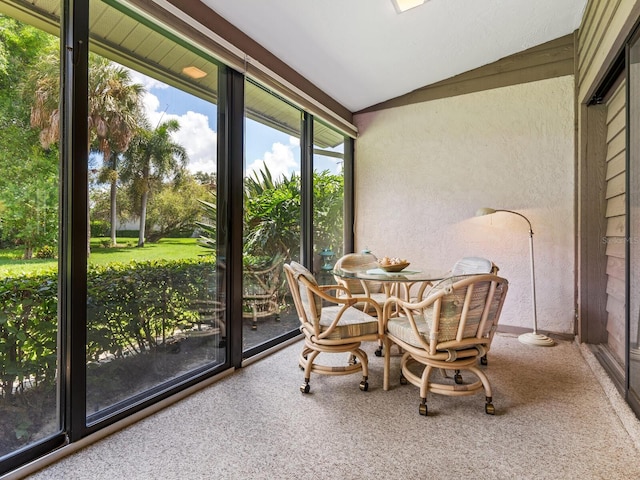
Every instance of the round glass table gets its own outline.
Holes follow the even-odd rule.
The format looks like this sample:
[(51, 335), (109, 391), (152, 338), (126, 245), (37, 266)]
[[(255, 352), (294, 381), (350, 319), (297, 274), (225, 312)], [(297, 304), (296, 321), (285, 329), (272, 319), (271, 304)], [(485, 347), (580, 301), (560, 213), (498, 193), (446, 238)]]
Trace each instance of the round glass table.
[(434, 282), (442, 279), (446, 277), (448, 272), (443, 270), (431, 269), (413, 268), (410, 266), (398, 272), (388, 272), (382, 269), (375, 263), (361, 265), (357, 268), (344, 269), (344, 268), (334, 269), (330, 272), (335, 276), (346, 279), (356, 279), (366, 281), (401, 283)]
[(419, 285), (417, 297), (421, 298), (424, 289), (435, 282), (445, 278), (450, 272), (438, 269), (432, 269), (412, 268), (410, 266), (398, 272), (388, 272), (382, 269), (375, 263), (359, 265), (357, 268), (344, 269), (344, 268), (334, 269), (330, 272), (335, 276), (344, 279), (355, 279), (364, 282), (379, 282), (383, 283), (385, 291), (388, 296), (393, 295), (398, 295), (399, 291), (396, 287), (402, 284), (404, 292), (404, 298), (409, 301), (411, 288), (415, 285)]

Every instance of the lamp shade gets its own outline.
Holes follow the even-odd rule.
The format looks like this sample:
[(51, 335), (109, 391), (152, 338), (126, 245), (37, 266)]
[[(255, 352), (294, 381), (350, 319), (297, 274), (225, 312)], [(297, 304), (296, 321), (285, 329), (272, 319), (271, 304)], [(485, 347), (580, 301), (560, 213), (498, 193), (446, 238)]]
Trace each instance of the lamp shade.
[(485, 207), (484, 207), (477, 210), (475, 215), (478, 216), (482, 216), (496, 213), (496, 210), (491, 208)]

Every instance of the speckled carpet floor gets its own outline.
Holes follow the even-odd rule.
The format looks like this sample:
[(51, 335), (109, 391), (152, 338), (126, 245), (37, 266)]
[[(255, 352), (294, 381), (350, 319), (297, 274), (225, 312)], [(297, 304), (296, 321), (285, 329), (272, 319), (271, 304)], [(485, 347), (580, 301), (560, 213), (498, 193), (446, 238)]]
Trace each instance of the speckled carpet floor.
[(360, 375), (334, 376), (311, 376), (311, 394), (301, 395), (302, 373), (296, 365), (301, 343), (296, 343), (234, 373), (211, 386), (28, 477), (35, 480), (72, 479), (438, 479), (472, 478), (479, 479), (640, 479), (639, 423), (606, 378), (587, 347), (564, 341), (553, 347), (522, 346), (514, 335), (498, 334), (495, 338), (486, 371), (492, 384), (496, 416), (484, 414), (484, 394), (462, 397), (429, 396), (429, 417), (418, 415), (419, 393), (417, 387), (399, 384), (398, 356), (392, 358), (391, 391), (382, 391), (382, 358), (373, 356), (374, 344), (366, 345), (370, 366), (369, 392), (359, 391)]

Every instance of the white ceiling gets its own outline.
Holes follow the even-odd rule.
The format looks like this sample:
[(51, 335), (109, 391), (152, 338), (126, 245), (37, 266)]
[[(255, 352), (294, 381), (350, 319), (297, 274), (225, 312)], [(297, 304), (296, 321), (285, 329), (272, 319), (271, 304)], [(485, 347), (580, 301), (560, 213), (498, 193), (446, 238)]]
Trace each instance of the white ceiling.
[(423, 5), (398, 15), (390, 0), (200, 0), (350, 110), (355, 112), (422, 87), (493, 62), (507, 56), (571, 33), (578, 28), (587, 0), (427, 0)]

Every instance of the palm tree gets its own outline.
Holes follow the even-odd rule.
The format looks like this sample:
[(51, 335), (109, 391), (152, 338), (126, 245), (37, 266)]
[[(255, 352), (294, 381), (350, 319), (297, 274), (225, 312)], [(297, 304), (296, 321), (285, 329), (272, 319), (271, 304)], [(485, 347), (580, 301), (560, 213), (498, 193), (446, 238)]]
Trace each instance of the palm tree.
[(124, 164), (122, 170), (122, 179), (131, 183), (133, 196), (139, 201), (140, 209), (140, 215), (138, 247), (144, 246), (147, 203), (154, 183), (160, 182), (170, 176), (178, 179), (186, 166), (188, 158), (185, 148), (172, 140), (171, 134), (179, 130), (180, 126), (178, 120), (172, 119), (160, 124), (153, 130), (146, 128), (140, 128), (136, 135), (132, 140), (128, 149), (124, 154)]
[[(111, 188), (111, 242), (115, 245), (116, 208), (115, 197), (117, 174), (115, 162), (119, 153), (126, 151), (138, 124), (143, 121), (142, 96), (145, 90), (142, 85), (132, 83), (128, 70), (102, 57), (90, 53), (89, 64), (89, 76), (88, 97), (89, 111), (88, 120), (89, 134), (88, 143), (103, 155), (104, 162)], [(57, 55), (44, 55), (30, 82), (35, 93), (31, 114), (31, 126), (40, 129), (40, 142), (45, 149), (59, 140), (60, 131), (59, 118), (59, 82), (60, 76)], [(91, 235), (88, 231), (88, 241)]]
[(143, 120), (143, 113), (141, 101), (144, 91), (143, 85), (131, 83), (131, 78), (128, 70), (115, 64), (104, 58), (95, 56), (89, 71), (89, 130), (95, 138), (94, 142), (98, 151), (102, 152), (104, 164), (102, 175), (110, 184), (110, 217), (111, 229), (110, 233), (112, 246), (116, 244), (116, 226), (117, 222), (116, 195), (118, 172), (117, 161), (120, 153), (126, 151), (137, 127)]

